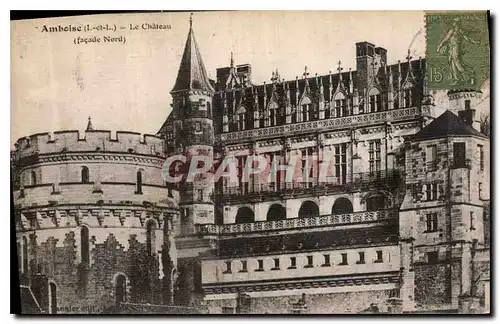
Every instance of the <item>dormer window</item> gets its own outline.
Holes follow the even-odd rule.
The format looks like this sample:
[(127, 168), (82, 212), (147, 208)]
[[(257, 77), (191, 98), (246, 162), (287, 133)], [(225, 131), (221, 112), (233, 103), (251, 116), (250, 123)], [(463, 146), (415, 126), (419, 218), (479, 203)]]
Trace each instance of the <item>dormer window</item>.
[(298, 122), (306, 122), (311, 120), (312, 108), (312, 103), (310, 99), (311, 98), (305, 97), (301, 102), (299, 106), (298, 105), (298, 110), (297, 114)]
[(277, 103), (273, 101), (273, 102), (270, 103), (268, 108), (269, 110), (269, 126), (277, 126), (278, 124), (278, 107)]
[(237, 111), (236, 114), (237, 130), (240, 131), (245, 130), (247, 121), (246, 118), (246, 111), (245, 107), (241, 106)]
[(412, 89), (404, 89), (403, 92), (403, 107), (411, 107), (413, 103), (412, 102)]

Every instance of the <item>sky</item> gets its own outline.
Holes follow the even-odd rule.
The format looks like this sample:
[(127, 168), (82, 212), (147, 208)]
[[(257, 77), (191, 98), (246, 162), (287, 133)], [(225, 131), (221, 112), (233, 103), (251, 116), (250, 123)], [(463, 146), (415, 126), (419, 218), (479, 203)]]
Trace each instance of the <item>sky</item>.
[[(171, 97), (169, 93), (175, 82), (189, 27), (189, 13), (99, 15), (11, 22), (11, 147), (18, 138), (36, 133), (64, 130), (84, 130), (90, 115), (95, 130), (132, 131), (151, 134), (156, 133), (170, 112)], [(424, 13), (419, 11), (397, 12), (360, 12), (316, 11), (256, 12), (196, 12), (193, 16), (193, 28), (209, 77), (215, 78), (217, 68), (230, 65), (230, 52), (234, 53), (235, 64), (252, 64), (252, 81), (256, 84), (270, 81), (272, 71), (278, 69), (281, 77), (289, 80), (302, 75), (307, 64), (310, 75), (327, 74), (330, 70), (335, 73), (340, 59), (345, 72), (349, 68), (355, 69), (355, 42), (367, 41), (387, 49), (389, 65), (405, 58), (409, 48), (414, 58), (425, 57)], [(44, 27), (87, 26), (105, 25), (118, 27), (118, 31), (44, 32)], [(86, 38), (99, 37), (100, 43), (74, 44), (76, 37)], [(103, 36), (125, 37), (125, 43), (103, 43)], [(171, 29), (140, 29), (143, 23), (150, 24), (170, 25)], [(139, 25), (139, 30), (130, 30), (130, 26)]]

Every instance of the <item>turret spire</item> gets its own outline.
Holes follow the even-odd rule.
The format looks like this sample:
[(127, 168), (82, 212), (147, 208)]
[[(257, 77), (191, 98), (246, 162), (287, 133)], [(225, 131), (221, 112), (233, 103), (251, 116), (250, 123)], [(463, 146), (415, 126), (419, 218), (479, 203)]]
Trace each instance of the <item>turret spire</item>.
[(92, 131), (93, 129), (92, 121), (91, 120), (91, 116), (88, 117), (88, 122), (86, 130), (88, 131)]
[(189, 31), (177, 77), (175, 85), (172, 92), (188, 90), (201, 90), (213, 92), (214, 91), (211, 85), (203, 63), (202, 59), (194, 34), (192, 26), (192, 14), (190, 20), (190, 26)]

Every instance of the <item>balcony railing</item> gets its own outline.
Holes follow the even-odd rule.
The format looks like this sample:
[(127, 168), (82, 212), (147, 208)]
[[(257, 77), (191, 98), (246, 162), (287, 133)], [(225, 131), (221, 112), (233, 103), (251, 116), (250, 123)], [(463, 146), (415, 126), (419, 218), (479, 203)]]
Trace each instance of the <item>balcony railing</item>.
[(419, 107), (410, 107), (378, 112), (347, 116), (314, 121), (291, 124), (234, 132), (224, 133), (216, 135), (216, 140), (226, 143), (244, 140), (270, 137), (283, 136), (314, 131), (320, 129), (326, 131), (330, 130), (364, 126), (380, 123), (391, 122), (419, 117), (421, 115), (421, 111)]
[(215, 225), (210, 224), (196, 225), (196, 232), (200, 234), (226, 234), (247, 233), (265, 231), (287, 230), (314, 227), (332, 226), (352, 224), (385, 220), (393, 218), (396, 214), (396, 210), (384, 210), (380, 211), (367, 211), (345, 214), (340, 214), (320, 216), (307, 218), (298, 218), (270, 221), (262, 221), (250, 223)]
[(261, 184), (243, 183), (239, 186), (225, 187), (216, 189), (216, 199), (225, 202), (242, 200), (263, 200), (279, 198), (283, 196), (307, 194), (316, 195), (324, 195), (340, 191), (344, 192), (349, 191), (358, 191), (373, 188), (395, 188), (404, 184), (403, 172), (395, 169), (372, 172), (356, 173), (351, 176), (341, 177), (337, 178), (335, 182), (319, 182), (315, 179), (308, 182), (292, 182), (270, 183)]

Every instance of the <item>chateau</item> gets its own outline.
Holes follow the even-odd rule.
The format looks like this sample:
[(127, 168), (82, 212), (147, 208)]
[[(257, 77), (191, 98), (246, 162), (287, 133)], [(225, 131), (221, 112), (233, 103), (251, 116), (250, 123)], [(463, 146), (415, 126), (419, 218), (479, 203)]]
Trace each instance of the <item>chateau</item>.
[[(64, 313), (134, 312), (181, 313), (317, 313), (430, 312), (489, 313), (489, 208), (490, 140), (480, 132), (475, 108), (482, 95), (477, 89), (460, 89), (448, 91), (448, 107), (437, 107), (426, 87), (426, 60), (407, 57), (390, 66), (386, 49), (367, 42), (356, 43), (356, 70), (345, 70), (339, 61), (336, 73), (312, 74), (307, 70), (294, 80), (281, 79), (278, 70), (271, 73), (271, 83), (253, 84), (251, 64), (235, 64), (232, 54), (229, 67), (217, 68), (216, 80), (209, 80), (191, 23), (176, 81), (172, 89), (172, 112), (155, 136), (95, 130), (90, 120), (84, 135), (75, 130), (36, 134), (19, 139), (12, 154), (16, 233), (22, 303), (25, 312)], [(207, 170), (192, 182), (168, 183), (163, 176), (165, 159), (180, 153), (190, 159), (201, 154), (215, 161), (231, 155), (238, 161), (238, 181), (209, 181), (214, 170)], [(260, 174), (251, 175), (249, 181), (243, 181), (242, 172), (248, 157), (259, 155), (285, 166), (293, 159), (299, 159), (303, 177), (288, 182), (281, 170), (269, 168), (273, 181)], [(337, 181), (323, 182), (316, 163), (327, 159), (332, 160), (330, 171)], [(182, 174), (184, 170), (179, 162), (167, 170)]]

